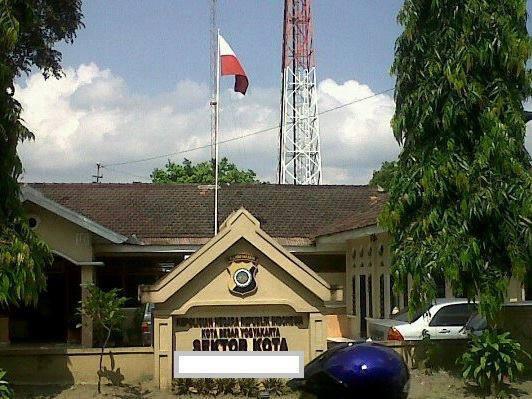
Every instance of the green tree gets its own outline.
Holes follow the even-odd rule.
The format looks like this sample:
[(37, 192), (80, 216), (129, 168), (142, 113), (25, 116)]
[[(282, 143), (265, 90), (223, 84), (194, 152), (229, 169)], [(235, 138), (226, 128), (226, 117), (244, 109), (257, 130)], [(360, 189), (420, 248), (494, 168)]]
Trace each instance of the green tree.
[[(214, 184), (215, 177), (214, 172), (213, 163), (209, 161), (200, 162), (194, 165), (190, 160), (185, 159), (181, 165), (173, 162), (169, 160), (163, 169), (156, 168), (151, 175), (152, 181), (156, 183), (198, 184)], [(225, 157), (220, 160), (218, 167), (219, 173), (219, 184), (246, 183), (258, 183), (254, 170), (240, 170), (235, 164), (230, 162)]]
[(81, 25), (81, 1), (25, 0), (0, 0), (0, 303), (35, 303), (41, 290), (45, 288), (44, 268), (52, 259), (50, 251), (35, 235), (27, 225), (20, 200), (20, 191), (18, 179), (22, 171), (22, 165), (17, 153), (17, 144), (34, 138), (33, 134), (25, 127), (21, 119), (21, 105), (15, 98), (15, 79), (37, 68), (47, 77), (52, 76), (61, 77), (61, 54), (53, 46), (60, 41), (72, 42), (76, 31)]
[(395, 173), (396, 168), (397, 164), (396, 161), (386, 161), (382, 163), (382, 164), (379, 170), (374, 170), (373, 173), (372, 178), (369, 183), (370, 186), (381, 187), (387, 191), (390, 189)]
[(403, 290), (406, 275), (412, 275), (413, 286), (410, 290), (412, 308), (422, 308), (434, 299), (436, 293), (435, 276), (445, 277), (458, 295), (478, 299), (481, 313), (491, 319), (503, 303), (510, 276), (522, 277), (526, 269), (532, 266), (532, 193), (531, 159), (524, 146), (525, 128), (523, 117), (523, 103), (531, 93), (531, 71), (526, 67), (532, 48), (526, 25), (526, 0), (446, 0), (406, 0), (397, 18), (405, 30), (398, 39), (392, 73), (396, 75), (396, 110), (392, 123), (395, 137), (403, 147), (398, 161), (397, 174), (391, 186), (389, 201), (380, 218), (380, 222), (391, 234), (393, 250), (392, 272)]
[(104, 373), (103, 362), (103, 358), (104, 352), (107, 346), (112, 332), (119, 328), (125, 316), (122, 310), (127, 298), (119, 296), (120, 289), (112, 289), (108, 291), (104, 291), (92, 284), (85, 286), (88, 292), (88, 296), (84, 302), (80, 302), (80, 306), (78, 309), (79, 314), (90, 317), (99, 335), (100, 349), (100, 353), (98, 377), (98, 393), (101, 393), (101, 379)]

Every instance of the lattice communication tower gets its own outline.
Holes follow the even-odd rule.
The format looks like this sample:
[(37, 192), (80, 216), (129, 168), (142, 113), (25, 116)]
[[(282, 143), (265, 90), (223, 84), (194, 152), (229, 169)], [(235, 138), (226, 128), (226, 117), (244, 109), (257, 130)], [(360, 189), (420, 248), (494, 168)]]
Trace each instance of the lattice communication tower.
[(313, 185), (322, 184), (322, 172), (317, 97), (315, 56), (313, 46), (313, 34), (311, 8), (311, 0), (285, 0), (283, 39), (282, 70), (281, 123), (279, 141), (278, 184)]

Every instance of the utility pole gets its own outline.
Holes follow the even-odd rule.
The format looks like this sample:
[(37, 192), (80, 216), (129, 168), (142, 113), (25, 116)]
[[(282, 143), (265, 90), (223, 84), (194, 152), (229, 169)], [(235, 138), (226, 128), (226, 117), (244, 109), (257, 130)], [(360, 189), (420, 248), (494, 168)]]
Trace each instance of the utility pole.
[(285, 0), (283, 36), (281, 116), (281, 126), (279, 138), (278, 184), (311, 185), (322, 184), (322, 170), (318, 114), (315, 57), (313, 46), (313, 34), (311, 8), (311, 0)]
[(95, 183), (100, 183), (100, 179), (103, 179), (103, 174), (100, 173), (102, 167), (101, 163), (96, 163), (97, 170), (96, 175), (92, 175), (92, 177), (96, 180), (92, 182)]

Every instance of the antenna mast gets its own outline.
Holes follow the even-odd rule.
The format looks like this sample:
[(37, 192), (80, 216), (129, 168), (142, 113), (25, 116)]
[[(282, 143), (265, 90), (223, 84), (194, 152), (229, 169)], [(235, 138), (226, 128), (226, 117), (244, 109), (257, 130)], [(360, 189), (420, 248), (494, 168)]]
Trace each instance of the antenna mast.
[(311, 9), (311, 0), (285, 0), (283, 39), (282, 70), (281, 123), (279, 140), (278, 184), (311, 185), (322, 184), (322, 173), (317, 98), (315, 56), (313, 46), (313, 35)]
[(101, 168), (103, 167), (101, 163), (96, 163), (97, 170), (96, 175), (92, 175), (92, 177), (96, 180), (92, 182), (95, 183), (100, 183), (100, 179), (104, 178), (103, 177), (103, 174), (101, 174)]

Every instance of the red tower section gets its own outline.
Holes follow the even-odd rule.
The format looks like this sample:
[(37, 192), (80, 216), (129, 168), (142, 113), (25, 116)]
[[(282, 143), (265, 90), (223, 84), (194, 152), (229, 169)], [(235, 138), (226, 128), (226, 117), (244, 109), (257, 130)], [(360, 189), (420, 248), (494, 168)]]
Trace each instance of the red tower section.
[(313, 46), (313, 32), (311, 12), (311, 0), (285, 0), (284, 19), (282, 68), (283, 72), (286, 67), (292, 67), (294, 70), (300, 67), (308, 70), (315, 66), (315, 62)]

